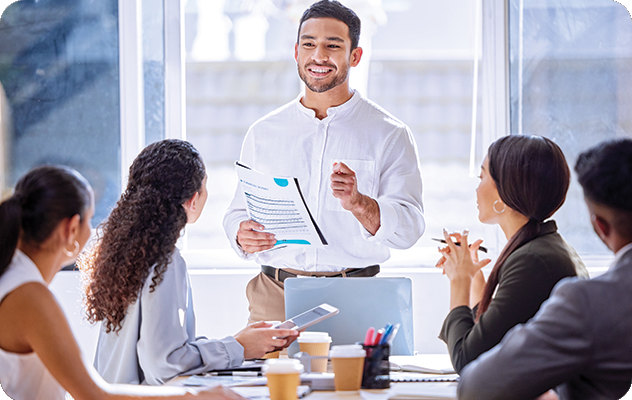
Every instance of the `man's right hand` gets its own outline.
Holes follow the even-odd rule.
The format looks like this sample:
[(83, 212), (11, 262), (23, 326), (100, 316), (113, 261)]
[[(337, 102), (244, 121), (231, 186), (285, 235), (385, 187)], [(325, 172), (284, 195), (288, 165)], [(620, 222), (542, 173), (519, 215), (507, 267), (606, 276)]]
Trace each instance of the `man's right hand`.
[(268, 250), (274, 247), (276, 242), (275, 235), (270, 233), (262, 232), (264, 230), (264, 226), (252, 220), (241, 221), (237, 235), (237, 242), (244, 252), (252, 254), (258, 252)]

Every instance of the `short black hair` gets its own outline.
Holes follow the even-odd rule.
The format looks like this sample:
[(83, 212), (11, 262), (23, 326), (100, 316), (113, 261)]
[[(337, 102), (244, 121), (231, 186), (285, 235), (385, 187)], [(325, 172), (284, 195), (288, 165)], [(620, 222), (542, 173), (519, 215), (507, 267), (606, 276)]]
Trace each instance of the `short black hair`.
[(624, 138), (603, 142), (579, 155), (575, 168), (578, 175), (578, 180), (583, 189), (585, 198), (614, 210), (618, 216), (614, 226), (617, 232), (627, 238), (632, 238), (632, 139)]
[(334, 18), (344, 23), (348, 26), (351, 43), (351, 51), (358, 47), (361, 28), (361, 21), (354, 11), (335, 0), (320, 0), (309, 7), (303, 14), (299, 23), (297, 38), (297, 44), (300, 39), (300, 33), (303, 23), (307, 20), (313, 18)]

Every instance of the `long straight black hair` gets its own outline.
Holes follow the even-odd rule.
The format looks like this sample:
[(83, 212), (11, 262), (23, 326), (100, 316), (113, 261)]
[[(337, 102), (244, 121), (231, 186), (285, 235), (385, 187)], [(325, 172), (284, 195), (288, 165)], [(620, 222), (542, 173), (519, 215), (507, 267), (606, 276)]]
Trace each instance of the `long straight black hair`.
[(493, 142), (488, 151), (489, 172), (496, 185), (500, 198), (506, 206), (524, 215), (530, 220), (508, 241), (491, 272), (485, 287), (483, 296), (477, 311), (477, 319), (487, 310), (499, 280), (499, 274), (505, 261), (516, 249), (535, 238), (539, 235), (542, 222), (552, 216), (564, 203), (570, 182), (570, 171), (562, 150), (550, 139), (538, 136), (510, 135)]
[(70, 218), (78, 214), (82, 221), (91, 203), (91, 191), (90, 186), (83, 176), (73, 169), (62, 166), (43, 166), (33, 169), (19, 180), (15, 188), (13, 195), (0, 204), (0, 276), (5, 272), (14, 254), (20, 239), (26, 243), (41, 244), (50, 236), (61, 221), (66, 218)]

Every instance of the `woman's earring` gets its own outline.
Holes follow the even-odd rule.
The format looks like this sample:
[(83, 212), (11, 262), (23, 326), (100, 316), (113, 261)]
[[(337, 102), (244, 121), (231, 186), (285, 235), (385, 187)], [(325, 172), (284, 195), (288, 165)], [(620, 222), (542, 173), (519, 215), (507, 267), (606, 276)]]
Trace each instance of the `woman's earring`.
[(493, 204), (493, 208), (496, 213), (500, 214), (504, 212), (506, 208), (506, 206), (503, 202), (503, 209), (499, 211), (496, 207), (499, 202), (500, 204), (500, 200), (496, 200)]
[(64, 254), (68, 257), (71, 258), (75, 257), (79, 252), (80, 248), (79, 242), (75, 240), (74, 244), (75, 246), (72, 252), (67, 250), (65, 247), (63, 250)]

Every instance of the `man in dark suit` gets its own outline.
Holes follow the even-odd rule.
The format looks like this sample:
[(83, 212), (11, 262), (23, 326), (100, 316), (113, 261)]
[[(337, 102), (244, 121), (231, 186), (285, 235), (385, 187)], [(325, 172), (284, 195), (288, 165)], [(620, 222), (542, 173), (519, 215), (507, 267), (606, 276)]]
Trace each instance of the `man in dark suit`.
[(459, 400), (480, 399), (533, 399), (554, 388), (556, 393), (550, 392), (546, 396), (564, 399), (619, 399), (628, 392), (632, 379), (632, 139), (621, 139), (603, 143), (581, 154), (575, 167), (585, 198), (594, 230), (608, 248), (615, 253), (615, 259), (608, 272), (594, 279), (583, 281), (565, 279), (558, 284), (552, 295), (532, 320), (509, 331), (501, 343), (462, 370), (458, 391)]

